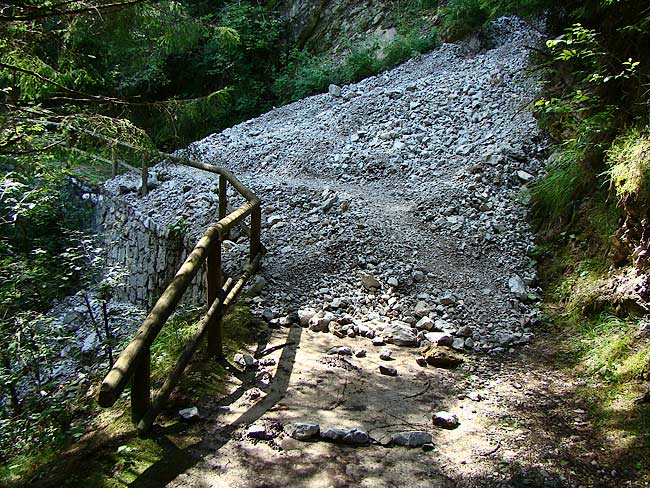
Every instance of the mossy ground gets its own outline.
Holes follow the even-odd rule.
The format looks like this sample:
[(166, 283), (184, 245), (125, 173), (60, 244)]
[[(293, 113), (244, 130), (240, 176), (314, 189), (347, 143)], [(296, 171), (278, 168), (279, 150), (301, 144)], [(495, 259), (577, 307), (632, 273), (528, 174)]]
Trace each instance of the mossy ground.
[(540, 274), (545, 291), (543, 306), (549, 331), (549, 337), (565, 370), (574, 377), (580, 378), (582, 386), (574, 392), (588, 407), (598, 436), (607, 440), (613, 465), (636, 467), (641, 487), (650, 480), (650, 403), (638, 402), (648, 389), (650, 377), (650, 338), (639, 333), (644, 317), (623, 307), (616, 307), (611, 292), (617, 277), (626, 271), (613, 269), (607, 255), (609, 238), (618, 213), (615, 209), (605, 207), (593, 198), (583, 202), (581, 213), (574, 222), (575, 232), (541, 233), (537, 250)]
[[(178, 420), (175, 416), (162, 414), (159, 421), (163, 428), (149, 437), (139, 437), (132, 423), (127, 391), (112, 408), (103, 410), (94, 404), (82, 425), (85, 434), (74, 440), (70, 435), (67, 444), (17, 456), (0, 468), (0, 486), (60, 487), (119, 488), (129, 486), (145, 470), (162, 459), (173, 469), (183, 461), (181, 450), (197, 441), (190, 432), (189, 425)], [(208, 358), (205, 349), (200, 348), (169, 401), (174, 405), (183, 404), (190, 400), (194, 405), (224, 395), (228, 372), (221, 361)], [(195, 330), (202, 311), (194, 308), (176, 314), (169, 322), (152, 349), (152, 383), (160, 383), (173, 366), (176, 358)], [(247, 307), (241, 306), (236, 308), (224, 318), (224, 354), (228, 360), (255, 340), (262, 329)]]

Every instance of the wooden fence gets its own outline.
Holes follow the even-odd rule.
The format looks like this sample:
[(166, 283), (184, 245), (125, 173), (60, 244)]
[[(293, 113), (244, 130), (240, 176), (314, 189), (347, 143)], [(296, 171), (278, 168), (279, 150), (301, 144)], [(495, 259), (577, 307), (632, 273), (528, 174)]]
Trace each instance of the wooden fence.
[[(213, 165), (156, 151), (145, 150), (147, 157), (143, 157), (141, 169), (143, 197), (147, 194), (148, 165), (147, 160), (151, 158), (170, 161), (202, 170), (219, 176), (219, 194), (218, 221), (208, 227), (142, 324), (102, 382), (98, 398), (101, 407), (110, 407), (115, 403), (130, 382), (132, 419), (142, 433), (149, 430), (206, 334), (208, 353), (214, 357), (222, 357), (222, 319), (227, 311), (236, 301), (242, 289), (259, 268), (265, 249), (260, 242), (261, 220), (261, 201), (229, 171)], [(176, 364), (163, 384), (152, 397), (150, 377), (151, 354), (150, 347), (180, 302), (191, 281), (206, 263), (207, 312), (200, 321), (198, 330), (182, 352)], [(243, 223), (250, 216), (250, 227), (245, 230), (250, 240), (248, 262), (238, 277), (231, 277), (225, 280), (222, 268), (222, 242), (232, 228)], [(74, 148), (67, 148), (110, 163), (115, 177), (119, 165), (135, 170), (133, 166), (119, 160), (117, 153), (121, 147), (132, 152), (141, 150), (123, 142), (97, 135), (91, 132), (77, 129), (110, 145), (111, 160)], [(230, 213), (226, 215), (228, 184), (246, 201)], [(45, 121), (44, 125), (60, 125)]]

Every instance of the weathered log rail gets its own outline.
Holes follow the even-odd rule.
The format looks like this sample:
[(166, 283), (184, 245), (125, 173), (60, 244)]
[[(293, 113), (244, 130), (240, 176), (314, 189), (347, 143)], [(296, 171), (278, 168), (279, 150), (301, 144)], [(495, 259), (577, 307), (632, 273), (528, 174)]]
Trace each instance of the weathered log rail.
[[(74, 129), (109, 145), (111, 158), (106, 158), (72, 147), (66, 148), (111, 164), (113, 177), (117, 174), (119, 165), (135, 171), (133, 166), (117, 158), (119, 148), (146, 154), (142, 159), (141, 173), (142, 179), (142, 196), (147, 195), (148, 159), (157, 158), (192, 167), (211, 173), (219, 176), (219, 194), (218, 221), (208, 227), (142, 324), (102, 382), (98, 397), (99, 404), (103, 407), (110, 407), (115, 403), (130, 382), (132, 419), (142, 433), (149, 430), (206, 334), (208, 354), (214, 357), (223, 357), (223, 331), (222, 320), (229, 307), (233, 305), (246, 284), (259, 268), (265, 249), (260, 242), (261, 222), (261, 201), (231, 173), (224, 168), (150, 149), (144, 150), (123, 142), (80, 129)], [(150, 377), (151, 354), (150, 347), (180, 302), (190, 283), (205, 262), (206, 268), (207, 312), (200, 321), (196, 334), (185, 347), (172, 371), (152, 399)], [(250, 226), (245, 230), (250, 240), (248, 263), (238, 278), (229, 278), (225, 280), (222, 268), (222, 242), (236, 225), (240, 225), (250, 216)], [(228, 184), (246, 201), (230, 213), (226, 215)], [(57, 123), (41, 122), (45, 125), (61, 126)]]

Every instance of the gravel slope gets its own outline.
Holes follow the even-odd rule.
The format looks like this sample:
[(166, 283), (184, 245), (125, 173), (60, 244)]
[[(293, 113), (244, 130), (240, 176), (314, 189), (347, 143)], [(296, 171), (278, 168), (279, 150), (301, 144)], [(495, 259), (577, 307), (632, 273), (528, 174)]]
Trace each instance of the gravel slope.
[[(315, 312), (311, 327), (350, 336), (382, 337), (411, 345), (429, 342), (451, 345), (459, 350), (500, 352), (531, 341), (534, 336), (535, 263), (527, 255), (533, 240), (522, 203), (524, 184), (539, 172), (542, 144), (528, 106), (536, 92), (536, 81), (525, 74), (529, 46), (540, 40), (540, 34), (519, 19), (503, 18), (492, 24), (483, 48), (470, 44), (446, 44), (391, 71), (342, 88), (341, 93), (315, 95), (196, 142), (185, 151), (191, 157), (228, 167), (263, 200), (263, 241), (269, 249), (262, 273), (268, 285), (255, 301), (256, 311), (276, 325), (295, 321), (298, 309), (305, 324)], [(209, 222), (206, 209), (214, 205), (216, 184), (190, 168), (161, 164), (152, 170), (159, 186), (142, 200), (133, 192), (124, 196), (163, 228), (183, 217), (197, 237)], [(136, 187), (126, 174), (109, 183), (109, 191)], [(230, 245), (232, 256), (242, 255), (245, 243)]]

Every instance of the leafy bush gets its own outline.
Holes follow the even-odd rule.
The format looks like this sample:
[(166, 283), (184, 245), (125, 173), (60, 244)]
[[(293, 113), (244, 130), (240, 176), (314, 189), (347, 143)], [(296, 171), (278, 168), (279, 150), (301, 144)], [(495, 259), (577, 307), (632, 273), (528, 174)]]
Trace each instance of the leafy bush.
[(344, 84), (356, 82), (385, 70), (389, 69), (419, 53), (423, 53), (431, 50), (439, 43), (435, 31), (427, 36), (422, 36), (415, 29), (403, 34), (399, 34), (391, 44), (382, 48), (376, 43), (363, 43), (359, 45), (349, 47), (349, 53), (337, 64), (329, 56), (315, 56), (304, 50), (295, 50), (290, 54), (288, 63), (276, 73), (274, 86), (276, 95), (282, 103), (288, 103), (310, 95), (326, 91), (329, 84)]
[(445, 10), (444, 24), (447, 35), (450, 39), (458, 39), (471, 32), (480, 31), (495, 14), (497, 9), (494, 2), (487, 0), (449, 0)]

